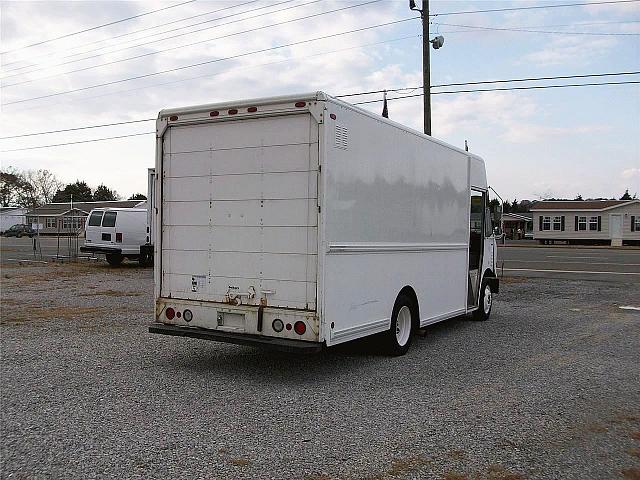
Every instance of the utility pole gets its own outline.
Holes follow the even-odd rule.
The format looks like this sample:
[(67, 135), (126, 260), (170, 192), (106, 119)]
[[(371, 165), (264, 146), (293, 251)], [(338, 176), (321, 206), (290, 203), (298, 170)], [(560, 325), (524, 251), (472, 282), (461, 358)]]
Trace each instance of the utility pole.
[(431, 136), (431, 102), (430, 65), (430, 43), (434, 49), (438, 49), (442, 47), (445, 39), (441, 36), (437, 36), (433, 39), (429, 39), (429, 0), (422, 0), (422, 9), (417, 8), (415, 0), (410, 0), (409, 3), (410, 10), (419, 11), (421, 15), (423, 31), (422, 39), (423, 55), (423, 104), (424, 126), (424, 133)]
[(431, 136), (431, 111), (430, 58), (429, 23), (429, 0), (422, 0), (422, 12), (421, 10), (423, 33), (422, 41), (423, 51), (423, 104), (424, 126), (424, 133)]

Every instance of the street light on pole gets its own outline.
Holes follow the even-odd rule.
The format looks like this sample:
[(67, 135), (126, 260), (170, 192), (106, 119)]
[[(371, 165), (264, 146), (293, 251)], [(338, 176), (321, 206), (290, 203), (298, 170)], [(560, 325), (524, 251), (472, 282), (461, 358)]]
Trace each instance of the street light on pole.
[(431, 136), (431, 116), (430, 73), (430, 55), (429, 44), (433, 45), (434, 50), (442, 47), (444, 43), (444, 37), (438, 35), (433, 39), (429, 39), (429, 0), (422, 0), (422, 9), (417, 8), (415, 0), (409, 0), (410, 9), (416, 11), (420, 12), (422, 20), (423, 34), (423, 40), (422, 44), (423, 48), (423, 104), (424, 126), (424, 133)]

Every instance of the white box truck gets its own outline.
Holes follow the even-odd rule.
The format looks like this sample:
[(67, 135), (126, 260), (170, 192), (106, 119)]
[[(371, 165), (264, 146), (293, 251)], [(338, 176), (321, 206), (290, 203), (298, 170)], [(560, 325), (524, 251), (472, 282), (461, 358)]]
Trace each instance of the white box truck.
[(496, 248), (487, 207), (488, 192), (484, 163), (479, 157), (317, 91), (313, 93), (163, 110), (157, 120), (155, 251), (155, 322), (149, 332), (243, 344), (254, 344), (289, 350), (312, 351), (378, 333), (387, 352), (398, 355), (408, 351), (412, 334), (422, 327), (467, 313), (482, 321), (490, 315), (493, 296), (497, 291)]

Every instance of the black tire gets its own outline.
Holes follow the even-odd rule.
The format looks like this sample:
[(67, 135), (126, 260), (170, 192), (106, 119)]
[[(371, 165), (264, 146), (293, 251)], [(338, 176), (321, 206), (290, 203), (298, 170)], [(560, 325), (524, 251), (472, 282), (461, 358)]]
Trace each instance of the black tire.
[(16, 238), (20, 238), (24, 235), (22, 233), (18, 233), (17, 235), (16, 233)]
[(124, 258), (121, 254), (106, 254), (106, 259), (109, 265), (114, 266), (119, 266), (122, 262)]
[[(384, 333), (383, 339), (385, 352), (393, 356), (402, 356), (408, 352), (417, 321), (417, 307), (413, 299), (407, 295), (401, 294), (397, 298), (393, 308), (391, 322), (391, 327), (388, 331)], [(397, 334), (398, 324), (398, 318), (403, 307), (408, 307), (411, 318), (409, 334), (404, 344), (399, 343)]]
[(152, 267), (154, 259), (153, 258), (153, 249), (143, 247), (142, 246), (140, 250), (140, 255), (138, 259), (139, 265), (142, 267)]
[[(486, 280), (483, 280), (480, 292), (479, 304), (479, 308), (473, 313), (473, 319), (477, 321), (485, 321), (489, 319), (491, 313), (493, 301), (493, 293), (491, 289), (491, 285)], [(485, 295), (489, 295), (489, 301), (485, 302)]]

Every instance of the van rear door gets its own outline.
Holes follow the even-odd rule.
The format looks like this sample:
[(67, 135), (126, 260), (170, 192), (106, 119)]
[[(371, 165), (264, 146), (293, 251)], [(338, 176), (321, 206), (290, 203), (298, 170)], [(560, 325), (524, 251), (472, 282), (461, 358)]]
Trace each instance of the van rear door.
[(262, 302), (270, 306), (316, 310), (317, 236), (318, 123), (307, 111), (269, 117), (218, 121), (184, 126), (171, 126), (164, 135), (161, 181), (161, 275), (160, 296), (166, 297), (221, 302), (227, 302), (240, 295), (242, 304), (258, 305)]

